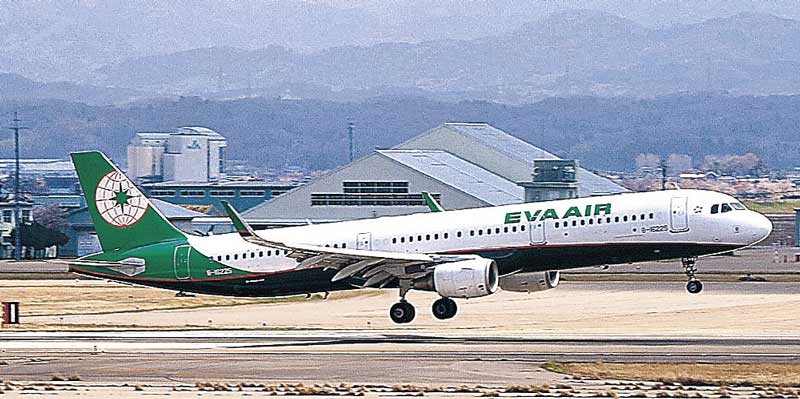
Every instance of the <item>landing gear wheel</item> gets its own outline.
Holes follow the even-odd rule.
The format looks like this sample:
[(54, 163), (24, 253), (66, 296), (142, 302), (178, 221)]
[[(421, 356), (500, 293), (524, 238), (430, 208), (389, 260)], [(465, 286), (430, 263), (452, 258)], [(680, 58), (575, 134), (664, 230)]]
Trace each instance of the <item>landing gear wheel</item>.
[(698, 280), (692, 280), (688, 282), (686, 287), (687, 291), (691, 294), (696, 294), (700, 293), (703, 289), (703, 283)]
[(435, 301), (432, 306), (432, 312), (434, 316), (438, 319), (442, 320), (449, 319), (455, 316), (457, 312), (457, 307), (456, 302), (449, 298), (444, 297)]
[(686, 275), (689, 280), (686, 287), (687, 291), (692, 294), (697, 294), (701, 292), (703, 288), (703, 284), (698, 280), (695, 279), (695, 274), (697, 270), (695, 265), (697, 258), (695, 257), (688, 258), (682, 258), (681, 260), (682, 266)]
[(409, 323), (414, 319), (415, 315), (415, 310), (414, 306), (404, 300), (393, 305), (390, 309), (390, 316), (392, 320), (396, 323), (401, 324)]

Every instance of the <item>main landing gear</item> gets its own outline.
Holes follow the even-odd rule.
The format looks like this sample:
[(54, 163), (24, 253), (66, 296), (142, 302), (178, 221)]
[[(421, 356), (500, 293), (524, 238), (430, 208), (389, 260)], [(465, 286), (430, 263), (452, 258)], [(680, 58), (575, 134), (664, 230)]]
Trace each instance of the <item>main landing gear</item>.
[[(400, 301), (394, 304), (390, 309), (390, 317), (395, 323), (400, 324), (410, 323), (415, 318), (415, 309), (413, 305), (406, 301), (405, 296), (411, 288), (411, 281), (400, 280)], [(434, 302), (432, 306), (432, 313), (438, 319), (442, 320), (449, 319), (455, 316), (457, 312), (457, 304), (451, 298), (443, 297)]]
[(435, 301), (432, 306), (432, 312), (434, 316), (438, 319), (442, 320), (449, 319), (455, 316), (457, 312), (457, 307), (456, 303), (451, 298), (444, 297)]
[(691, 257), (689, 258), (682, 258), (681, 260), (682, 266), (686, 275), (689, 280), (686, 287), (687, 291), (691, 294), (696, 294), (700, 293), (703, 289), (703, 285), (700, 281), (695, 278), (696, 268), (695, 266), (697, 258), (695, 257)]

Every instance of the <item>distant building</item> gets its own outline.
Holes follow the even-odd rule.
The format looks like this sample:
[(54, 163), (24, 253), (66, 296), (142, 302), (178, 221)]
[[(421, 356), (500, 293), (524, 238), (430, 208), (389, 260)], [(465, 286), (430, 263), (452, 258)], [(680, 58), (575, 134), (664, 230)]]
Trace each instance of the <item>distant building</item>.
[[(535, 160), (558, 160), (556, 156), (489, 125), (482, 123), (447, 123), (420, 135), (390, 150), (378, 150), (367, 156), (333, 171), (286, 194), (254, 207), (242, 215), (253, 224), (262, 227), (297, 224), (358, 219), (392, 215), (401, 215), (428, 211), (421, 194), (422, 190), (429, 192), (447, 209), (459, 209), (520, 203), (526, 201), (525, 189), (518, 183), (532, 181)], [(577, 167), (577, 191), (579, 196), (588, 196), (623, 192), (628, 191), (607, 179)]]
[(218, 180), (224, 176), (224, 169), (225, 149), (227, 145), (225, 138), (213, 130), (203, 127), (182, 127), (174, 132), (140, 132), (135, 134), (127, 148), (127, 175), (138, 182), (183, 181), (206, 182)]
[[(15, 212), (14, 199), (13, 195), (0, 197), (0, 258), (13, 258), (14, 254), (14, 248), (15, 244), (11, 236), (13, 230), (15, 225)], [(20, 224), (23, 224), (32, 222), (32, 208), (33, 204), (28, 198), (23, 198), (20, 202)]]

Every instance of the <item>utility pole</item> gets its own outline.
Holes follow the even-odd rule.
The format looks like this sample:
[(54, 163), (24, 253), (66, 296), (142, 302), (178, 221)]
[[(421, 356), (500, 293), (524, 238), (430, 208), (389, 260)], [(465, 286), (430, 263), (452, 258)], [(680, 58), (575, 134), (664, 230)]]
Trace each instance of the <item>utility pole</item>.
[(22, 249), (21, 242), (20, 219), (21, 218), (20, 205), (20, 161), (19, 138), (19, 131), (28, 128), (20, 126), (20, 120), (17, 112), (14, 112), (14, 119), (12, 120), (12, 124), (9, 128), (14, 131), (15, 149), (15, 171), (14, 206), (15, 251), (15, 260), (20, 262)]
[(662, 158), (659, 162), (659, 164), (661, 172), (661, 182), (662, 190), (666, 190), (667, 176), (667, 165), (665, 159)]
[(354, 136), (353, 134), (354, 124), (352, 121), (348, 120), (348, 128), (349, 150), (349, 161), (352, 163), (354, 159)]

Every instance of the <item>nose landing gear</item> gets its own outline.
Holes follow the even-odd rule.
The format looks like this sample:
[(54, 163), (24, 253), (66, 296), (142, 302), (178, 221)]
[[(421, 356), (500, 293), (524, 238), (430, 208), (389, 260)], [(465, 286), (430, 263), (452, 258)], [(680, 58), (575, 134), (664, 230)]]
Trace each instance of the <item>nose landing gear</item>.
[(695, 266), (697, 258), (695, 257), (688, 258), (682, 258), (681, 260), (682, 266), (686, 275), (689, 280), (686, 287), (687, 291), (691, 294), (696, 294), (700, 293), (703, 289), (703, 285), (700, 281), (695, 278), (695, 274), (697, 270)]

